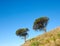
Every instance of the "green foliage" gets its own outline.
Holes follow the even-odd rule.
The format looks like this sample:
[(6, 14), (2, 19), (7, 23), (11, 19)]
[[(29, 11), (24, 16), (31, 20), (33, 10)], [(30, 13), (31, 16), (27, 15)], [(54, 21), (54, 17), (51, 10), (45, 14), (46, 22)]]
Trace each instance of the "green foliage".
[(51, 36), (50, 39), (51, 40), (55, 41), (56, 40), (55, 36)]
[(32, 38), (32, 39), (29, 40), (31, 41), (35, 39), (36, 38)]
[(26, 32), (30, 30), (27, 28), (22, 28), (20, 30), (19, 28), (16, 32), (16, 35), (22, 37), (24, 37), (26, 43), (26, 36), (29, 34)]
[(30, 39), (32, 40), (36, 39), (34, 38)]
[(49, 40), (47, 38), (46, 43), (49, 43)]
[(56, 35), (58, 35), (59, 38), (60, 36), (60, 32)]
[(16, 35), (19, 36), (23, 36), (27, 35), (28, 28), (20, 28), (22, 29), (18, 29), (16, 32)]
[(38, 30), (36, 29), (40, 30), (45, 28), (48, 22), (49, 18), (47, 17), (41, 17), (37, 19), (36, 19), (34, 23), (33, 28), (34, 30)]
[(40, 43), (37, 41), (35, 41), (31, 43), (31, 46), (39, 46)]

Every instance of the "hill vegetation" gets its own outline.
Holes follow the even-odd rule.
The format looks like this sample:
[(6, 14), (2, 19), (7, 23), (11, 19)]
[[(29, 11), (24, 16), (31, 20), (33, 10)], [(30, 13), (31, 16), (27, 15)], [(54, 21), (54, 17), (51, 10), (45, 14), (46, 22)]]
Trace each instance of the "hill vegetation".
[(49, 32), (47, 32), (43, 34), (31, 39), (26, 41), (22, 46), (60, 46), (60, 27), (58, 27), (54, 29)]

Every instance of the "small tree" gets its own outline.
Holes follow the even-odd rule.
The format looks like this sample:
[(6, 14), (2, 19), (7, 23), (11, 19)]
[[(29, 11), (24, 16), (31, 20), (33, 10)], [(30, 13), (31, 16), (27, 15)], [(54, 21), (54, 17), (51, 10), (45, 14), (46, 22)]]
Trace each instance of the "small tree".
[(34, 23), (33, 28), (35, 30), (44, 30), (46, 33), (46, 28), (49, 18), (47, 17), (41, 17), (37, 19), (36, 19)]
[(16, 35), (24, 38), (25, 40), (26, 43), (26, 36), (29, 34), (26, 32), (30, 30), (27, 28), (20, 28), (22, 29), (18, 29), (16, 32)]

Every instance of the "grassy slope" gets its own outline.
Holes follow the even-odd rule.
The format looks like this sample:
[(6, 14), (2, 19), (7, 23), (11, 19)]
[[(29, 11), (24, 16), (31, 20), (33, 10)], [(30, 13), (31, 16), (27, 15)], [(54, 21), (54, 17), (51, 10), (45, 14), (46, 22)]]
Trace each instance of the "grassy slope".
[(60, 27), (57, 27), (59, 28), (54, 28), (56, 29), (52, 30), (51, 31), (44, 34), (38, 36), (29, 40), (21, 46), (60, 46)]

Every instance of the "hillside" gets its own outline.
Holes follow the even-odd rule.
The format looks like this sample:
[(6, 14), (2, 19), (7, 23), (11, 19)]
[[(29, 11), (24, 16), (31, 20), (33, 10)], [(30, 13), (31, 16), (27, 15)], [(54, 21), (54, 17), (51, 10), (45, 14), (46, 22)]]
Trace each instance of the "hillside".
[(22, 46), (60, 46), (60, 27), (58, 27), (54, 29), (49, 32), (43, 34), (31, 39), (27, 41), (26, 40), (26, 44), (25, 42)]

